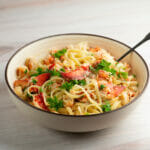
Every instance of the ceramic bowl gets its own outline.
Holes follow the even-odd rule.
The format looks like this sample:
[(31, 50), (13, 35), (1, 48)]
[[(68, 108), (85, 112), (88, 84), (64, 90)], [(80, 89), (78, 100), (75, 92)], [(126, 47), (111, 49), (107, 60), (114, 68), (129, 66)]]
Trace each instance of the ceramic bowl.
[(42, 125), (46, 127), (58, 130), (72, 132), (85, 132), (94, 131), (110, 127), (117, 124), (126, 118), (136, 107), (138, 103), (143, 101), (142, 96), (144, 92), (148, 82), (149, 74), (147, 65), (141, 55), (136, 52), (133, 52), (123, 59), (132, 66), (132, 71), (137, 75), (137, 79), (139, 83), (138, 89), (139, 93), (137, 97), (128, 104), (116, 110), (115, 110), (101, 114), (90, 115), (84, 116), (72, 116), (60, 114), (56, 114), (51, 112), (47, 112), (36, 107), (32, 106), (17, 96), (13, 90), (13, 83), (16, 78), (16, 68), (24, 64), (26, 58), (33, 56), (36, 57), (42, 57), (52, 48), (60, 49), (70, 44), (76, 44), (80, 42), (87, 41), (90, 46), (98, 46), (107, 50), (116, 58), (118, 58), (127, 51), (128, 51), (130, 47), (123, 43), (113, 39), (102, 36), (89, 34), (81, 34), (75, 33), (77, 34), (65, 34), (49, 36), (35, 41), (28, 44), (21, 48), (10, 58), (6, 67), (5, 73), (5, 77), (9, 92), (12, 100), (21, 111), (29, 118), (37, 123)]

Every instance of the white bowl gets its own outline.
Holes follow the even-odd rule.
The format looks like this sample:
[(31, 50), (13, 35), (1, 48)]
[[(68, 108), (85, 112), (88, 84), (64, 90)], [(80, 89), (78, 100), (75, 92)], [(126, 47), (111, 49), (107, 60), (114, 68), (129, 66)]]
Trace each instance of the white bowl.
[(86, 116), (72, 116), (60, 114), (56, 114), (51, 112), (47, 112), (31, 105), (26, 102), (17, 96), (13, 90), (13, 83), (16, 78), (16, 68), (19, 66), (24, 64), (26, 58), (33, 56), (38, 57), (43, 57), (51, 48), (55, 48), (59, 49), (64, 47), (70, 44), (76, 44), (80, 42), (87, 41), (90, 46), (99, 46), (109, 51), (116, 58), (118, 58), (130, 48), (129, 46), (123, 43), (110, 38), (105, 37), (97, 35), (87, 34), (81, 34), (75, 33), (77, 34), (67, 34), (55, 35), (43, 38), (30, 43), (19, 49), (10, 59), (6, 67), (5, 73), (5, 77), (9, 92), (12, 97), (12, 99), (19, 109), (23, 112), (30, 118), (38, 123), (50, 128), (63, 131), (74, 132), (86, 132), (98, 130), (110, 127), (117, 124), (122, 120), (128, 115), (129, 115), (132, 110), (134, 110), (138, 103), (139, 103), (143, 93), (148, 83), (149, 75), (148, 68), (146, 63), (142, 57), (137, 52), (133, 52), (124, 59), (124, 60), (132, 66), (133, 73), (137, 74), (137, 79), (139, 83), (139, 88), (138, 86), (139, 93), (137, 97), (128, 104), (116, 110), (115, 110), (101, 114), (98, 114)]

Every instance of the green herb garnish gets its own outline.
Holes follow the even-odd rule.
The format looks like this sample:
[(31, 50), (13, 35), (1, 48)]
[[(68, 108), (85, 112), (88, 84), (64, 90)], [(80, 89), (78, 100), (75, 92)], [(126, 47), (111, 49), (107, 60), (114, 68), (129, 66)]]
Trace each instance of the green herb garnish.
[(32, 79), (32, 83), (35, 84), (38, 82), (36, 81), (38, 80)]
[(98, 64), (97, 65), (95, 69), (97, 73), (99, 70), (105, 70), (103, 71), (111, 72), (112, 75), (115, 75), (116, 72), (117, 71), (112, 68), (110, 68), (111, 63), (110, 63), (103, 59), (104, 60), (100, 60), (102, 61)]
[(102, 68), (104, 67), (108, 67), (112, 64), (111, 63), (106, 61), (107, 60), (102, 59), (100, 63), (97, 65), (101, 68), (102, 66)]
[(45, 73), (47, 72), (43, 70), (43, 69), (39, 67), (36, 69), (36, 73), (29, 75), (32, 77), (33, 76), (37, 76), (41, 74)]
[(51, 85), (55, 82), (51, 81), (46, 84), (47, 86), (50, 85)]
[(28, 92), (26, 95), (26, 96), (31, 99), (33, 98), (31, 94), (30, 96)]
[(100, 90), (103, 90), (105, 87), (105, 85), (101, 84), (100, 86)]
[(63, 85), (59, 87), (68, 91), (76, 84), (84, 86), (85, 84), (86, 86), (86, 82), (83, 78), (83, 80), (71, 80), (70, 82), (66, 82), (62, 84)]
[(27, 69), (25, 69), (24, 74), (27, 74)]
[(67, 51), (67, 49), (64, 49), (57, 51), (54, 55), (55, 58), (59, 58), (64, 55)]
[(63, 83), (60, 87), (62, 89), (64, 89), (68, 91), (75, 85), (71, 82), (67, 82)]
[(82, 86), (86, 85), (86, 81), (84, 79), (82, 80), (71, 80), (70, 83), (71, 81), (73, 85), (74, 84), (75, 86), (75, 84), (82, 85)]
[(32, 77), (40, 75), (37, 73), (33, 73), (35, 74), (30, 74), (31, 78)]
[(55, 69), (54, 70), (50, 70), (48, 71), (51, 75), (52, 76), (57, 76), (61, 77), (61, 73)]
[(116, 74), (116, 70), (115, 70), (112, 68), (108, 71), (111, 72), (112, 75), (115, 75)]
[(54, 98), (49, 97), (48, 99), (47, 97), (47, 101), (50, 106), (48, 107), (55, 109), (57, 111), (59, 110), (57, 109), (64, 107), (63, 102), (62, 100), (58, 100), (56, 96), (54, 96)]
[(83, 86), (86, 85), (86, 80), (82, 79), (84, 80), (78, 80), (78, 84)]
[(95, 72), (96, 71), (94, 67), (91, 66), (89, 67), (92, 72)]
[(54, 70), (50, 70), (48, 69), (44, 70), (41, 68), (37, 68), (37, 71), (36, 69), (37, 73), (32, 74), (29, 76), (37, 76), (44, 73), (50, 73), (52, 77), (53, 76), (59, 76), (60, 78), (61, 74), (61, 73), (55, 69)]
[(40, 87), (39, 90), (40, 93), (44, 92), (43, 91), (42, 87)]
[(65, 72), (65, 69), (63, 68), (61, 68), (60, 71)]
[(110, 101), (105, 101), (105, 104), (102, 105), (102, 108), (104, 112), (108, 112), (111, 111), (111, 106), (109, 102)]
[(136, 76), (137, 75), (133, 74), (133, 77), (136, 78)]
[(119, 78), (122, 77), (125, 79), (129, 78), (128, 77), (128, 73), (126, 72), (119, 72), (118, 75)]
[(42, 68), (38, 67), (36, 71), (38, 72), (36, 73), (42, 74), (44, 72)]
[(121, 72), (122, 77), (125, 79), (129, 78), (128, 77), (128, 73), (126, 72)]

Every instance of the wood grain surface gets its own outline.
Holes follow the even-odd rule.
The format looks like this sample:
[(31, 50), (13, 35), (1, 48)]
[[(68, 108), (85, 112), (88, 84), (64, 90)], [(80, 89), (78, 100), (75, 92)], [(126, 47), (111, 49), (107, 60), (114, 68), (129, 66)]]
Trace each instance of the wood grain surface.
[[(143, 38), (146, 33), (150, 32), (150, 1), (148, 0), (100, 0), (0, 0), (0, 150), (80, 150), (150, 150), (150, 87), (148, 87), (139, 106), (135, 110), (121, 125), (96, 132), (80, 134), (66, 133), (44, 128), (39, 126), (31, 121), (22, 114), (20, 112), (15, 106), (8, 95), (7, 89), (5, 84), (4, 75), (5, 65), (12, 54), (20, 47), (29, 42), (45, 36), (61, 33), (78, 32), (98, 34), (114, 38), (126, 43), (131, 46), (132, 46), (142, 38)], [(146, 60), (149, 65), (150, 61), (150, 41), (141, 46), (137, 50)]]

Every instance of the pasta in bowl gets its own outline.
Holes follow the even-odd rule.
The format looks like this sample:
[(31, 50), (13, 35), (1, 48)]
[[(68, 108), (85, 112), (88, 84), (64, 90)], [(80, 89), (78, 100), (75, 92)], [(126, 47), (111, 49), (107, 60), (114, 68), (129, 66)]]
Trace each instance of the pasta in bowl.
[(117, 58), (127, 51), (130, 47), (118, 41), (102, 36), (87, 34), (63, 34), (61, 35), (57, 35), (51, 36), (32, 42), (18, 50), (10, 59), (6, 67), (5, 77), (8, 88), (13, 101), (22, 112), (32, 120), (44, 126), (58, 130), (73, 132), (84, 132), (93, 131), (110, 127), (117, 124), (125, 119), (135, 108), (140, 101), (140, 99), (148, 83), (149, 74), (147, 66), (143, 58), (136, 52), (134, 52), (126, 57), (122, 62), (116, 62), (114, 58)]
[(89, 47), (87, 42), (83, 42), (76, 45), (71, 45), (66, 47), (59, 50), (52, 49), (46, 56), (46, 57), (36, 61), (32, 58), (27, 58), (25, 61), (25, 65), (18, 67), (16, 73), (18, 79), (14, 83), (14, 89), (17, 95), (32, 105), (46, 111), (50, 111), (55, 113), (59, 113), (69, 115), (88, 115), (107, 112), (119, 108), (128, 103), (138, 94), (137, 89), (138, 83), (136, 79), (136, 75), (131, 73), (131, 68), (129, 64), (115, 61), (114, 57), (110, 55), (107, 51), (99, 47)]

